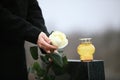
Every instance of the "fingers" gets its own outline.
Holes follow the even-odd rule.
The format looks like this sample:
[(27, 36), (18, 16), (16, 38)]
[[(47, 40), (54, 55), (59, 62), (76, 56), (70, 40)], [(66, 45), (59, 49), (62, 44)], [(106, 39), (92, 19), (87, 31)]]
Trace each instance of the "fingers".
[(50, 43), (51, 41), (50, 40), (45, 33), (41, 32), (40, 36), (47, 42)]
[(57, 49), (57, 47), (50, 44), (51, 42), (49, 38), (47, 37), (45, 33), (41, 32), (39, 35), (37, 43), (39, 47), (43, 49), (48, 53), (51, 53), (49, 52), (53, 51)]

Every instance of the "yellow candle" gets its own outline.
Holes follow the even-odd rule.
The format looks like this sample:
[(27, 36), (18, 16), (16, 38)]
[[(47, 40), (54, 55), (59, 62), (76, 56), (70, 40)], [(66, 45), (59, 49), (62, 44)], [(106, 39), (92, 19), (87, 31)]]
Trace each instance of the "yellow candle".
[(92, 61), (93, 59), (93, 55), (95, 51), (95, 48), (91, 41), (91, 38), (84, 38), (80, 39), (81, 41), (82, 42), (78, 45), (77, 50), (77, 51), (80, 56), (80, 60), (85, 61)]

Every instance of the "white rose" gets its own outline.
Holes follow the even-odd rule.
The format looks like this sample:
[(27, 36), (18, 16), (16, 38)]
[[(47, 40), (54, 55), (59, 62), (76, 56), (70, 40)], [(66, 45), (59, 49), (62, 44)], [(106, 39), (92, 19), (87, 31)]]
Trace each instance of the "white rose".
[(58, 47), (59, 48), (65, 48), (63, 47), (67, 46), (68, 42), (68, 39), (67, 39), (65, 34), (59, 31), (56, 31), (52, 32), (52, 33), (49, 37), (50, 41), (51, 39), (52, 44)]

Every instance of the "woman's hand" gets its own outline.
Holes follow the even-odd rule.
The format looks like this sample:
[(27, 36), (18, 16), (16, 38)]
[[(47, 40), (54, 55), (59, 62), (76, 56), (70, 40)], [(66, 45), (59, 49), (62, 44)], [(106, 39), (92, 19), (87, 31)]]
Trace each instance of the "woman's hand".
[(37, 45), (48, 53), (51, 53), (49, 52), (53, 51), (57, 49), (57, 46), (51, 45), (51, 41), (44, 32), (41, 32), (38, 37), (37, 44)]

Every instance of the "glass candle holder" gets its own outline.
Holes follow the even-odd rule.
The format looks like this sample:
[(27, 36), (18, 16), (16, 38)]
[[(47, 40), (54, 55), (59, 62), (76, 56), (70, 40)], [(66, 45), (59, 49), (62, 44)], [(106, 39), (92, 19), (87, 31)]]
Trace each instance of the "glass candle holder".
[(82, 38), (81, 40), (80, 38), (80, 43), (77, 48), (77, 51), (80, 56), (80, 60), (84, 62), (92, 61), (93, 59), (93, 55), (95, 51), (95, 49), (94, 44), (93, 46), (91, 39), (93, 38)]

